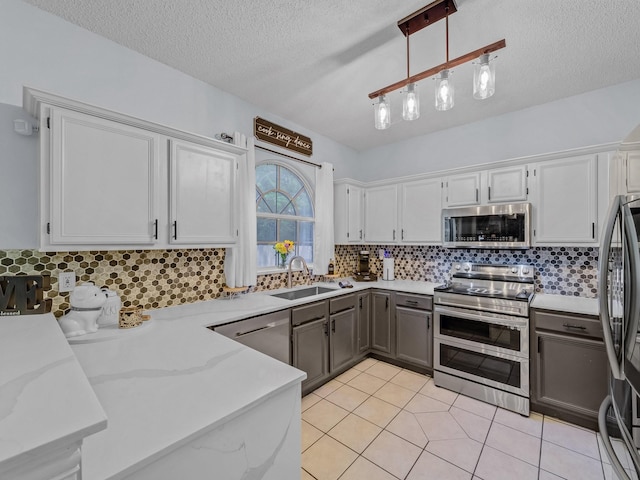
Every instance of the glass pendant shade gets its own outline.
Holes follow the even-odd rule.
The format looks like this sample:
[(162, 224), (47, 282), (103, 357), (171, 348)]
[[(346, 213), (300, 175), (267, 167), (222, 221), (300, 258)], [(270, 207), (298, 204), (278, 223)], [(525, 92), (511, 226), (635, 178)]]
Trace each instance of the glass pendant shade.
[(390, 105), (385, 95), (378, 96), (379, 101), (374, 107), (375, 128), (380, 130), (389, 128), (390, 124)]
[(474, 64), (473, 97), (476, 99), (485, 99), (491, 97), (495, 92), (495, 63), (489, 57), (489, 54), (482, 54)]
[(419, 118), (420, 114), (420, 105), (418, 92), (416, 83), (412, 83), (407, 86), (403, 99), (403, 119), (409, 121), (414, 120)]
[(448, 69), (440, 72), (440, 74), (436, 77), (435, 104), (436, 110), (441, 111), (445, 111), (451, 109), (454, 105), (454, 87), (449, 78), (450, 73)]

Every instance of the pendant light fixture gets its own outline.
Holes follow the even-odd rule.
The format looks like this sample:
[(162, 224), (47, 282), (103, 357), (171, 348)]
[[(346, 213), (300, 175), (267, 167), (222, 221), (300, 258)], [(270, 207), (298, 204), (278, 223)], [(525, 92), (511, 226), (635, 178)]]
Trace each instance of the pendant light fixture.
[[(407, 121), (411, 121), (419, 118), (420, 114), (420, 102), (416, 83), (409, 83), (406, 87), (403, 98), (403, 119)], [(407, 24), (405, 35), (406, 35), (407, 53), (407, 78), (410, 78), (410, 55), (409, 40), (410, 36), (408, 32), (408, 26)]]
[[(451, 69), (475, 59), (474, 66), (473, 93), (475, 99), (485, 99), (491, 97), (495, 92), (495, 66), (490, 54), (505, 47), (507, 40), (503, 39), (453, 59), (449, 60), (449, 45), (448, 16), (458, 11), (455, 0), (437, 0), (408, 16), (398, 21), (398, 26), (407, 39), (407, 77), (393, 84), (369, 94), (369, 98), (380, 100), (375, 105), (375, 127), (381, 129), (390, 127), (389, 116), (389, 102), (387, 94), (405, 87), (403, 98), (403, 118), (409, 121), (420, 117), (417, 81), (436, 76), (436, 87), (435, 102), (436, 110), (443, 111), (451, 109), (454, 104), (454, 87), (451, 81)], [(410, 75), (409, 66), (409, 36), (426, 27), (442, 19), (446, 20), (446, 62), (414, 75)], [(380, 115), (384, 115), (385, 122)]]
[(492, 60), (488, 54), (482, 54), (474, 64), (473, 98), (478, 99), (485, 99), (491, 97), (495, 92), (495, 55)]
[(379, 96), (379, 102), (375, 106), (374, 112), (375, 122), (375, 128), (379, 130), (387, 129), (390, 125), (390, 105), (385, 94)]
[(437, 82), (435, 92), (435, 104), (436, 110), (441, 111), (450, 110), (454, 105), (454, 87), (450, 80), (450, 71), (448, 70), (442, 70), (436, 79)]

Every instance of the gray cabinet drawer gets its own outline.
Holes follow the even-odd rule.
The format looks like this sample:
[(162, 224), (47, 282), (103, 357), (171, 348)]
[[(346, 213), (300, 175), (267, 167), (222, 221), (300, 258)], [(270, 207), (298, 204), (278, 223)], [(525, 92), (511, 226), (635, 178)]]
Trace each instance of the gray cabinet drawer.
[(425, 310), (432, 310), (432, 297), (430, 296), (415, 295), (405, 294), (396, 294), (396, 306), (401, 306), (418, 309)]
[(353, 308), (355, 308), (356, 298), (355, 294), (349, 294), (339, 297), (330, 299), (330, 314), (332, 315), (339, 312)]
[(327, 302), (325, 301), (315, 303), (298, 307), (292, 309), (291, 320), (294, 326), (311, 321), (323, 318), (327, 316)]
[(598, 317), (593, 317), (576, 315), (565, 313), (556, 313), (547, 311), (543, 311), (534, 309), (532, 316), (536, 330), (546, 330), (603, 339), (603, 332), (602, 325)]

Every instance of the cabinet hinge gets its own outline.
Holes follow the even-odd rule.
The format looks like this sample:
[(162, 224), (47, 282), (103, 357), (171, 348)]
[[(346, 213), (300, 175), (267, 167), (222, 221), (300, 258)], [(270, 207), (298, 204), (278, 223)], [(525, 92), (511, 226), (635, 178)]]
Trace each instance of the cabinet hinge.
[(47, 117), (47, 128), (50, 129), (50, 117)]
[(529, 177), (529, 171), (527, 168), (526, 173), (526, 177)]
[(47, 223), (46, 228), (46, 233), (49, 234), (50, 234), (50, 223)]

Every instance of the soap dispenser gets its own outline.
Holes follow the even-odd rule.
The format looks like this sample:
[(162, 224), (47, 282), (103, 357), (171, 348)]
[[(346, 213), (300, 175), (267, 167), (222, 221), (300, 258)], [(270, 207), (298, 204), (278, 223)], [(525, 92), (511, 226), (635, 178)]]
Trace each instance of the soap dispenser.
[(333, 261), (331, 258), (328, 267), (328, 275), (332, 275), (335, 273), (335, 269)]

